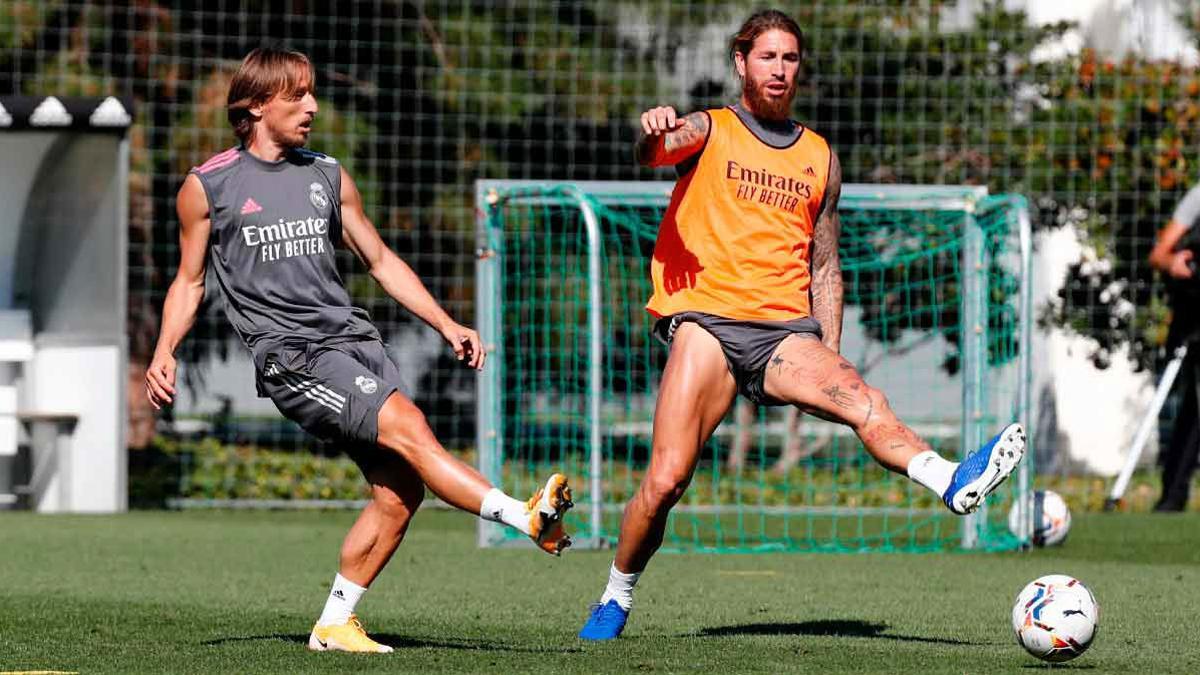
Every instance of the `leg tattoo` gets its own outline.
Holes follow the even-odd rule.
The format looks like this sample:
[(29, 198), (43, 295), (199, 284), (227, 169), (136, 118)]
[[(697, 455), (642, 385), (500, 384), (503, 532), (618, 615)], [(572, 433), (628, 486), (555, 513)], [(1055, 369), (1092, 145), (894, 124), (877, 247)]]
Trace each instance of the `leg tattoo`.
[(853, 404), (853, 395), (843, 390), (836, 384), (828, 387), (822, 390), (833, 404), (843, 409), (849, 409)]

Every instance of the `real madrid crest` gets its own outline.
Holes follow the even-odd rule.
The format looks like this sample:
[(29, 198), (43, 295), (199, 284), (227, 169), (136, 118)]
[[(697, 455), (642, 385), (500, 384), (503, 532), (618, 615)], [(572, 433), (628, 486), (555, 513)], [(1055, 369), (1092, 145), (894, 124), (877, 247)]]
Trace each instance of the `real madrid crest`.
[(329, 198), (321, 184), (315, 182), (310, 185), (309, 199), (311, 203), (320, 211), (324, 211), (329, 205)]
[(363, 393), (368, 395), (373, 394), (377, 391), (377, 382), (372, 378), (360, 375), (355, 378), (355, 383)]

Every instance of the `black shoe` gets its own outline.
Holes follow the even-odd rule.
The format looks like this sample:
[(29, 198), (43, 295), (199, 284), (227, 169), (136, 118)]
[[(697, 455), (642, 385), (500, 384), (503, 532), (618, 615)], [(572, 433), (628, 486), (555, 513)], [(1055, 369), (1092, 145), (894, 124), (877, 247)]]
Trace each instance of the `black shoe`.
[(1153, 508), (1153, 512), (1162, 513), (1166, 513), (1181, 512), (1185, 510), (1186, 502), (1179, 500), (1169, 500), (1165, 498), (1158, 501)]

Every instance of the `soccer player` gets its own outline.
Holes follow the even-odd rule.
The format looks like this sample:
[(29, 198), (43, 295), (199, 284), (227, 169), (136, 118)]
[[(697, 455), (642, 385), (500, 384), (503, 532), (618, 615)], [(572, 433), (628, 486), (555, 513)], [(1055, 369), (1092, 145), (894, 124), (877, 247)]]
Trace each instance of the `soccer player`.
[(958, 465), (941, 457), (896, 417), (883, 393), (863, 382), (853, 365), (839, 355), (843, 292), (838, 255), (840, 162), (823, 138), (789, 117), (805, 42), (798, 24), (783, 13), (769, 9), (750, 16), (732, 39), (730, 53), (744, 88), (737, 105), (679, 116), (669, 106), (650, 109), (641, 116), (644, 135), (636, 145), (637, 160), (644, 166), (676, 166), (679, 177), (659, 231), (651, 267), (654, 292), (646, 308), (658, 318), (654, 332), (670, 345), (654, 416), (651, 462), (642, 483), (627, 505), (608, 584), (579, 636), (593, 641), (617, 638), (631, 611), (633, 586), (662, 542), (668, 513), (686, 490), (701, 450), (739, 392), (758, 404), (798, 406), (802, 411), (851, 426), (876, 461), (934, 491), (954, 514), (969, 514), (1009, 475), (1024, 454), (1024, 431), (1014, 423)]
[(227, 318), (253, 355), (259, 396), (269, 396), (280, 411), (318, 438), (343, 444), (370, 485), (371, 499), (346, 536), (341, 549), (339, 570), (308, 642), (309, 649), (389, 653), (392, 649), (370, 639), (354, 613), (355, 605), (395, 552), (427, 488), (448, 504), (525, 532), (542, 550), (558, 555), (569, 543), (561, 518), (572, 503), (566, 477), (556, 473), (528, 502), (517, 501), (495, 488), (479, 473), (450, 454), (438, 443), (420, 410), (396, 388), (400, 376), (367, 312), (352, 305), (335, 266), (334, 247), (341, 244), (352, 250), (391, 297), (440, 332), (462, 362), (478, 370), (484, 367), (485, 353), (477, 332), (454, 321), (437, 303), (408, 265), (387, 247), (366, 215), (354, 180), (334, 158), (304, 149), (317, 113), (312, 65), (304, 54), (288, 50), (262, 47), (248, 54), (231, 81), (227, 116), (241, 144), (217, 155), (190, 172), (177, 195), (181, 260), (165, 301), (160, 336), (146, 376), (147, 395), (156, 408), (172, 403), (176, 389), (175, 350), (192, 324), (204, 294), (206, 265), (224, 296)]

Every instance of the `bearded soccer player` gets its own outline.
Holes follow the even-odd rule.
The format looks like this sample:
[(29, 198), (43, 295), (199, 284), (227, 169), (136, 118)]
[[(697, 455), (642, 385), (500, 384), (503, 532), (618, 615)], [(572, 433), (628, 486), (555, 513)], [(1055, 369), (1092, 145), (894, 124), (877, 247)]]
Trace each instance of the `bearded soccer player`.
[(147, 394), (156, 408), (173, 402), (177, 366), (173, 354), (192, 324), (204, 294), (206, 266), (223, 293), (227, 317), (254, 357), (259, 395), (270, 397), (280, 411), (316, 437), (344, 445), (370, 485), (371, 499), (344, 539), (338, 569), (324, 609), (311, 632), (308, 647), (318, 651), (389, 652), (393, 650), (370, 639), (354, 613), (355, 605), (395, 552), (427, 488), (448, 504), (525, 532), (542, 550), (557, 554), (570, 543), (561, 521), (571, 502), (566, 477), (556, 473), (528, 503), (516, 500), (495, 489), (477, 471), (453, 457), (438, 443), (420, 410), (397, 389), (399, 374), (367, 312), (352, 305), (335, 265), (334, 246), (342, 244), (354, 252), (389, 296), (440, 332), (461, 361), (478, 370), (484, 367), (485, 353), (476, 332), (450, 319), (407, 264), (388, 248), (366, 215), (354, 180), (333, 158), (304, 149), (317, 111), (313, 70), (307, 56), (290, 50), (263, 48), (249, 53), (234, 76), (228, 96), (228, 117), (241, 144), (217, 155), (189, 173), (177, 197), (181, 250), (179, 269), (165, 300), (160, 337), (146, 377)]
[(654, 292), (646, 308), (657, 318), (655, 334), (670, 346), (655, 411), (651, 462), (642, 483), (626, 507), (608, 585), (579, 636), (588, 640), (609, 640), (621, 634), (631, 609), (633, 586), (663, 540), (667, 515), (689, 485), (701, 448), (727, 412), (737, 392), (762, 405), (787, 405), (852, 427), (876, 461), (934, 491), (954, 514), (971, 513), (1013, 470), (1024, 454), (1024, 431), (1014, 423), (958, 465), (939, 456), (893, 413), (884, 395), (864, 382), (852, 364), (839, 355), (843, 298), (838, 252), (841, 171), (838, 158), (819, 134), (788, 118), (804, 47), (801, 28), (785, 14), (770, 10), (751, 15), (731, 42), (731, 56), (744, 89), (737, 105), (677, 117), (673, 108), (653, 108), (641, 116), (644, 135), (637, 144), (637, 158), (643, 166), (676, 166), (679, 177), (660, 229), (651, 266)]

